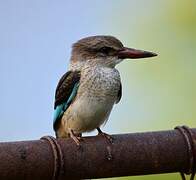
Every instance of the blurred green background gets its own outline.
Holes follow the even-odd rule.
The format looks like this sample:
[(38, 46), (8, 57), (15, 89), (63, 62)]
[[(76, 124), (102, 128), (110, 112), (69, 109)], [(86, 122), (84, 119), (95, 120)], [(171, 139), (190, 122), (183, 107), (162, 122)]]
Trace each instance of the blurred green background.
[[(102, 0), (68, 1), (25, 1), (21, 0), (17, 1), (0, 1), (0, 18), (1, 22), (0, 39), (0, 79), (1, 83), (0, 94), (0, 117), (0, 141), (9, 141), (33, 139), (37, 139), (46, 134), (54, 134), (52, 128), (52, 121), (54, 93), (58, 79), (66, 71), (70, 54), (70, 45), (81, 37), (99, 34), (113, 35), (120, 39), (125, 46), (153, 51), (160, 55), (156, 58), (141, 60), (126, 60), (116, 67), (120, 71), (123, 87), (123, 94), (121, 102), (115, 106), (108, 121), (103, 130), (111, 134), (118, 133), (138, 132), (171, 129), (178, 125), (187, 125), (191, 127), (196, 127), (196, 4), (195, 0), (136, 0), (106, 1)], [(153, 175), (118, 178), (111, 178), (115, 180), (131, 180), (180, 179), (179, 174), (166, 174), (162, 175)]]

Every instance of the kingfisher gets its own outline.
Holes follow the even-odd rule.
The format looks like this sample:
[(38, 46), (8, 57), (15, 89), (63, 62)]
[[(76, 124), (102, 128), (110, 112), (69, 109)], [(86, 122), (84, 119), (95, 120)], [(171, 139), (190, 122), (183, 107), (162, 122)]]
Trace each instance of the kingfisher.
[(122, 87), (119, 71), (114, 67), (125, 59), (135, 59), (152, 57), (157, 55), (156, 53), (124, 47), (121, 41), (112, 36), (102, 35), (98, 36), (92, 36), (81, 39), (72, 45), (72, 49), (69, 68), (67, 72), (63, 75), (58, 83), (55, 94), (53, 127), (57, 138), (64, 138), (71, 137), (78, 146), (80, 143), (82, 133), (92, 131), (97, 129), (99, 135), (103, 135), (112, 141), (111, 137), (107, 134), (101, 131), (100, 126), (106, 123), (113, 107), (116, 104), (120, 101), (122, 94)]

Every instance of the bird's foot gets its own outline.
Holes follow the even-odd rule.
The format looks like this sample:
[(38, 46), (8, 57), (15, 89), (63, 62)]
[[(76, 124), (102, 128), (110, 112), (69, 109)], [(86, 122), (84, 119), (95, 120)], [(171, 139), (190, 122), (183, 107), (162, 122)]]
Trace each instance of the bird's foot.
[(108, 151), (107, 158), (108, 160), (112, 160), (113, 159), (111, 150), (111, 146), (110, 145), (113, 144), (113, 139), (114, 141), (113, 137), (106, 133), (102, 132), (100, 128), (97, 128), (98, 132), (98, 135), (102, 136), (108, 140), (110, 144), (109, 146), (108, 144), (107, 149), (107, 153)]
[(100, 135), (104, 137), (112, 144), (113, 144), (113, 140), (114, 140), (112, 136), (106, 133), (102, 132), (100, 128), (97, 128), (98, 132), (98, 135)]
[(76, 135), (72, 129), (69, 129), (69, 134), (70, 136), (79, 147), (80, 145), (81, 140), (82, 142), (82, 134), (81, 133), (77, 134)]

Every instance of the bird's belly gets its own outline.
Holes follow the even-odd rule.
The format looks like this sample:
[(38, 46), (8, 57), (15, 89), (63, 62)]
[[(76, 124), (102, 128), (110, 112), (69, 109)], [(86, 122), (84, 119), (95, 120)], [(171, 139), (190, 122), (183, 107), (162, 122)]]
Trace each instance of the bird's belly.
[(91, 131), (97, 128), (98, 127), (106, 121), (111, 111), (114, 102), (110, 100), (101, 101), (97, 99), (89, 98), (90, 97), (86, 98), (82, 98), (75, 101), (72, 105), (69, 111), (70, 115), (71, 113), (71, 117), (67, 122), (67, 126), (72, 129), (77, 133), (79, 133)]

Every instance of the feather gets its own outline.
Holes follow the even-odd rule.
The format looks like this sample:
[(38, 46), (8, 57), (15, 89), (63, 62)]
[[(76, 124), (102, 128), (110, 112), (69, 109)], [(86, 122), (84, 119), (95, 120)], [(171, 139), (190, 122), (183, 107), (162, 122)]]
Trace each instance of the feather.
[(53, 123), (53, 127), (55, 131), (58, 129), (60, 121), (64, 113), (73, 101), (77, 94), (78, 86), (79, 88), (80, 72), (78, 71), (69, 71), (63, 75), (58, 84), (56, 90), (55, 96), (54, 111)]

